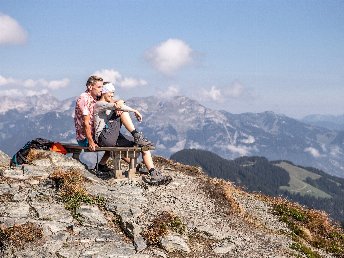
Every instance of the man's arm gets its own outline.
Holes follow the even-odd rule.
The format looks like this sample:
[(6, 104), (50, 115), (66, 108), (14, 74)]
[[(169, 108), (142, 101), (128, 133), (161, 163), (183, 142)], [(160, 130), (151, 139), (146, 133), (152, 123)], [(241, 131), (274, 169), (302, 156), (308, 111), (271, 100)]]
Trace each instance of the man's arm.
[(95, 151), (95, 148), (99, 146), (94, 142), (92, 135), (92, 129), (90, 123), (89, 125), (90, 119), (90, 115), (84, 115), (84, 122), (86, 138), (87, 138), (89, 145), (89, 150), (94, 151)]

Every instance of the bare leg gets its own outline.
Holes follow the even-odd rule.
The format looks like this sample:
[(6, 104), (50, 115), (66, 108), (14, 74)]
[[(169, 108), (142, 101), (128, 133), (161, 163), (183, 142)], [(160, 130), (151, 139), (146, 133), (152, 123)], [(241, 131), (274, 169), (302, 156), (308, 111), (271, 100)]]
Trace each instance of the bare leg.
[(143, 161), (146, 166), (148, 170), (148, 171), (152, 168), (154, 168), (154, 166), (151, 153), (150, 151), (142, 151), (142, 153)]
[(129, 132), (133, 132), (131, 131), (135, 130), (135, 127), (129, 114), (129, 112), (123, 112), (120, 117), (122, 123)]

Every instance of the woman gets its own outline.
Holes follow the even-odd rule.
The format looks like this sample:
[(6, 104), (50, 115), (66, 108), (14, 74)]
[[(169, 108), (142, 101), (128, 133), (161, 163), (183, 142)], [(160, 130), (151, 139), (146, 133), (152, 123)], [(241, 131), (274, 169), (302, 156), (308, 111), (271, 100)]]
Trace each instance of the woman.
[[(126, 106), (122, 100), (116, 101), (113, 99), (115, 90), (114, 84), (108, 82), (104, 82), (101, 96), (95, 105), (94, 110), (94, 117), (95, 139), (98, 145), (104, 147), (117, 147), (150, 146), (153, 144), (145, 138), (142, 133), (137, 131), (134, 126), (130, 117), (129, 112), (133, 112), (135, 115), (138, 121), (142, 121), (142, 116), (139, 111)], [(142, 151), (142, 155), (143, 161), (149, 172), (149, 176), (143, 179), (148, 183), (154, 185), (169, 184), (172, 180), (171, 176), (163, 176), (159, 170), (155, 169), (150, 151)], [(123, 124), (126, 128), (133, 136), (133, 140), (129, 139), (120, 133), (121, 124)]]

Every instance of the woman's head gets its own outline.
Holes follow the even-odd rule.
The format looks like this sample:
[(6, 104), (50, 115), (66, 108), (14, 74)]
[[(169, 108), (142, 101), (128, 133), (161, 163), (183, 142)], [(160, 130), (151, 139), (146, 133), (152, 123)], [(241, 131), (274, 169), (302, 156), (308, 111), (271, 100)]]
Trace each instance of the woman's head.
[(113, 84), (109, 82), (104, 82), (102, 90), (102, 99), (103, 97), (105, 101), (110, 102), (111, 99), (113, 99), (115, 90), (115, 88)]

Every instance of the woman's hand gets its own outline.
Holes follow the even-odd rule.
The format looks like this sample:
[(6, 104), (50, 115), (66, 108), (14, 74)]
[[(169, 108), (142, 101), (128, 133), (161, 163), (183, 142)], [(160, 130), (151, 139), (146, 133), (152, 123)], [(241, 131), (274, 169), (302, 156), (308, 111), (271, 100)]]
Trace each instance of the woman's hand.
[(140, 123), (142, 120), (142, 116), (140, 112), (136, 110), (134, 112), (136, 118)]

